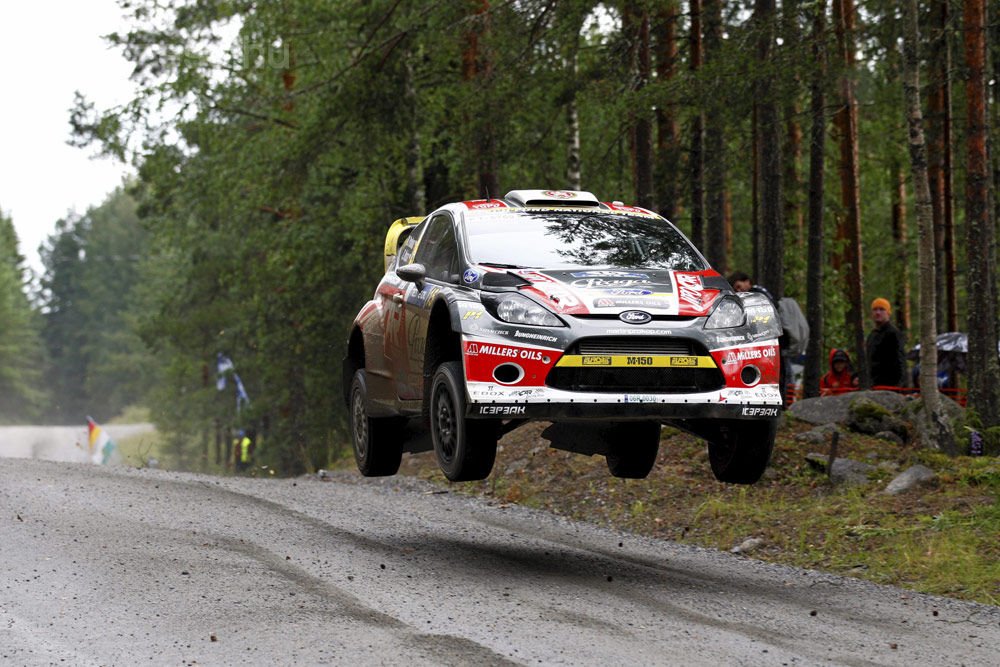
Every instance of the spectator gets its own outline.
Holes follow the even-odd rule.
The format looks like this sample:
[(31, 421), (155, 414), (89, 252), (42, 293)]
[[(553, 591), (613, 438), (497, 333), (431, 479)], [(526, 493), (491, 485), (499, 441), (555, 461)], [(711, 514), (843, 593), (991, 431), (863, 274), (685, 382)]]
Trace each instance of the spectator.
[(903, 386), (905, 375), (905, 356), (901, 332), (890, 322), (891, 306), (887, 299), (879, 297), (873, 300), (871, 307), (875, 328), (869, 334), (866, 341), (866, 354), (870, 372), (872, 387), (882, 386), (895, 387)]
[(840, 393), (857, 389), (859, 383), (858, 376), (854, 371), (849, 356), (844, 349), (832, 349), (829, 356), (829, 362), (830, 370), (820, 378), (820, 396), (836, 395)]

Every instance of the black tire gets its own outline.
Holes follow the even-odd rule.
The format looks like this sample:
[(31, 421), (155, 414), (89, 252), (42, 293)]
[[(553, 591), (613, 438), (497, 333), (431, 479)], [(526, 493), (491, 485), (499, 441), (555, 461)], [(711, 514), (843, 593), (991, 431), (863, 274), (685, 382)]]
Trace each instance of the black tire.
[(718, 430), (709, 440), (708, 446), (710, 463), (716, 479), (722, 482), (737, 484), (754, 484), (760, 479), (768, 465), (776, 436), (777, 420), (747, 421), (732, 420), (721, 423)]
[(351, 383), (350, 398), (350, 408), (352, 441), (355, 460), (359, 471), (366, 477), (395, 475), (398, 470), (401, 462), (403, 447), (403, 420), (396, 418), (372, 418), (367, 415), (367, 386), (365, 369), (359, 369), (355, 373)]
[(468, 481), (485, 479), (492, 470), (496, 455), (498, 435), (498, 423), (494, 420), (478, 420), (465, 418), (466, 403), (463, 371), (461, 362), (443, 362), (437, 369), (433, 377), (430, 404), (431, 436), (439, 467), (450, 481)]
[(646, 478), (653, 468), (658, 454), (661, 426), (659, 422), (627, 422), (618, 424), (612, 429), (606, 461), (609, 470), (612, 475), (619, 478), (640, 479)]

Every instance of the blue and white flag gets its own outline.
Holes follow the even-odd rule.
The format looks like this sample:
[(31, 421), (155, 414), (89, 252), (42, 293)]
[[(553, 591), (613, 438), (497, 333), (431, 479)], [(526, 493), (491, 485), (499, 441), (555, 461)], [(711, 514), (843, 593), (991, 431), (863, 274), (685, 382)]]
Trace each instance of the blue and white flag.
[(217, 354), (217, 391), (223, 391), (226, 387), (226, 377), (227, 373), (231, 373), (236, 391), (236, 411), (240, 412), (242, 408), (249, 404), (250, 400), (241, 379), (235, 370), (235, 366), (230, 358), (221, 352)]

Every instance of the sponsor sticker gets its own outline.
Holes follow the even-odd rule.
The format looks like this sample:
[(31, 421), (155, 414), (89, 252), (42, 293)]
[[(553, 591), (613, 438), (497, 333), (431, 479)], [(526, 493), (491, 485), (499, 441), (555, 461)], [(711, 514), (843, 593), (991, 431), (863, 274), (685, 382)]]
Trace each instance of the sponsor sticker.
[(525, 338), (550, 342), (556, 342), (558, 337), (538, 333), (526, 332), (519, 330), (515, 330), (514, 335), (515, 338)]
[(742, 412), (742, 416), (773, 417), (777, 417), (779, 410), (777, 407), (743, 407)]
[(600, 308), (619, 307), (658, 309), (669, 310), (673, 308), (673, 301), (666, 299), (660, 299), (652, 297), (627, 297), (607, 297), (599, 298), (594, 300), (594, 307)]
[(481, 405), (478, 414), (483, 415), (525, 415), (526, 407), (522, 405)]
[(489, 200), (474, 200), (465, 202), (466, 207), (471, 210), (486, 210), (507, 208), (506, 204), (499, 200), (491, 199)]
[(574, 191), (552, 190), (547, 190), (542, 193), (547, 196), (558, 199), (571, 199), (576, 197), (577, 195)]
[(480, 275), (478, 272), (471, 268), (466, 270), (463, 274), (463, 281), (468, 284), (474, 283), (479, 279)]
[(469, 310), (463, 315), (462, 319), (465, 320), (476, 319), (480, 319), (485, 311), (481, 310)]
[(575, 278), (589, 278), (604, 277), (625, 278), (648, 279), (650, 275), (643, 273), (615, 270), (589, 270), (591, 271), (571, 272), (571, 276)]
[(540, 350), (515, 348), (499, 345), (473, 342), (467, 344), (465, 351), (466, 355), (471, 356), (488, 355), (503, 358), (543, 361), (545, 357), (544, 353)]
[(607, 293), (611, 295), (622, 296), (645, 296), (653, 294), (652, 290), (627, 288), (608, 289)]
[(631, 367), (652, 367), (661, 368), (672, 367), (695, 368), (716, 368), (715, 362), (710, 356), (664, 355), (563, 355), (556, 364), (561, 367), (586, 367), (590, 366)]
[(701, 309), (702, 302), (701, 296), (703, 287), (701, 276), (684, 273), (675, 273), (675, 277), (678, 287), (679, 299), (695, 308)]

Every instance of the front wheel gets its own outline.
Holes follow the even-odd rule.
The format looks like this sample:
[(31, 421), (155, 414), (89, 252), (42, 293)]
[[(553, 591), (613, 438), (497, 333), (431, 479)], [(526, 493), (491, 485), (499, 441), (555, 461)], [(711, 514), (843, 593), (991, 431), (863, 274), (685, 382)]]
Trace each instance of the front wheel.
[(642, 479), (647, 477), (653, 468), (658, 453), (661, 427), (659, 422), (624, 422), (615, 425), (611, 430), (606, 457), (607, 467), (613, 476), (621, 478)]
[(708, 447), (710, 463), (716, 479), (722, 482), (737, 484), (755, 484), (763, 474), (769, 462), (776, 436), (777, 420), (756, 421), (752, 422), (732, 420), (722, 423), (709, 439)]
[(497, 422), (490, 420), (475, 420), (465, 418), (466, 405), (464, 379), (461, 362), (443, 362), (436, 371), (432, 381), (430, 409), (431, 432), (433, 444), (440, 469), (450, 481), (467, 481), (484, 479), (490, 474), (495, 460), (498, 436)]
[(403, 420), (396, 418), (372, 418), (367, 415), (367, 392), (366, 373), (364, 369), (358, 369), (352, 380), (350, 398), (352, 444), (357, 467), (363, 476), (387, 476), (396, 474), (401, 462), (403, 447)]

